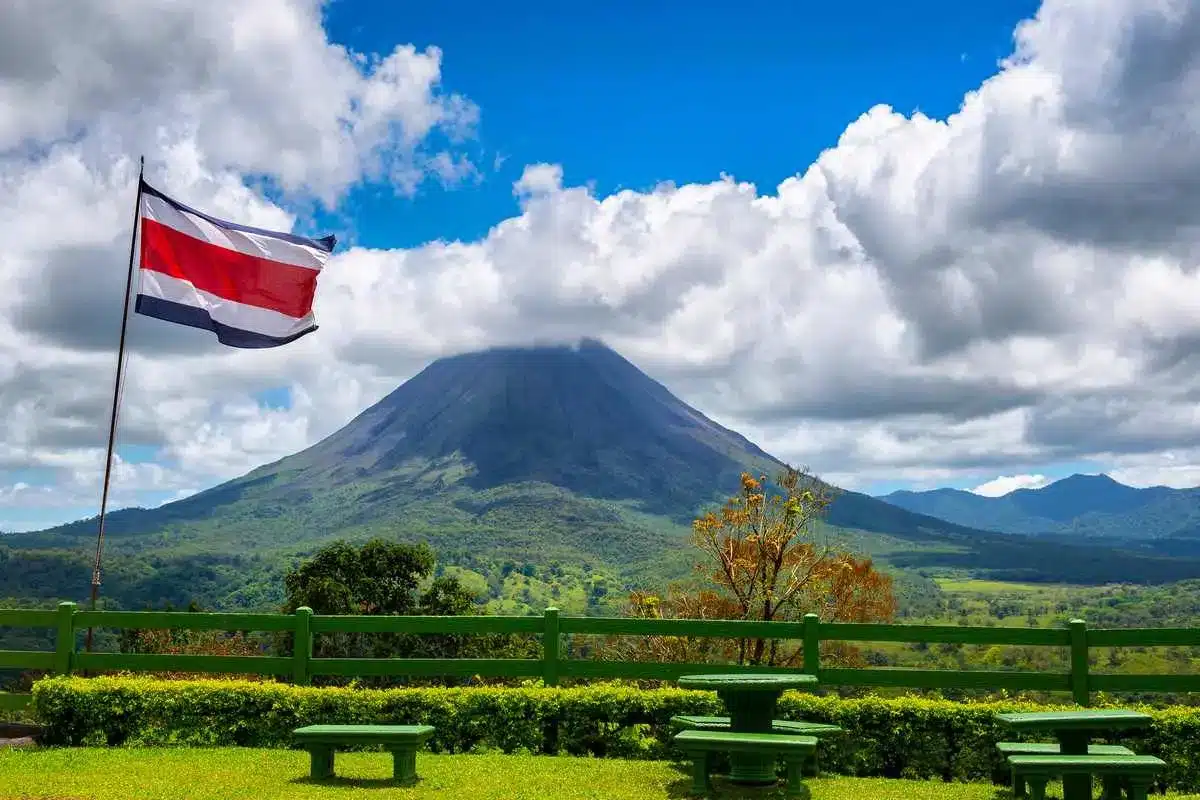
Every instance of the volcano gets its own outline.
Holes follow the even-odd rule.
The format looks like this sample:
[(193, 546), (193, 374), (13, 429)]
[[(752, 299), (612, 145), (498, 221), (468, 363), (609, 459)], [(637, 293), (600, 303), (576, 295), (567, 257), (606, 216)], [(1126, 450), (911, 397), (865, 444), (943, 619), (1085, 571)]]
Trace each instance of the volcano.
[(438, 360), (333, 435), (309, 449), (251, 474), (250, 479), (287, 474), (292, 483), (311, 483), (323, 487), (348, 485), (366, 479), (382, 484), (370, 496), (385, 500), (391, 490), (401, 497), (419, 476), (431, 468), (441, 473), (452, 463), (463, 485), (477, 491), (518, 483), (544, 483), (592, 498), (634, 502), (641, 510), (689, 521), (702, 503), (736, 489), (741, 470), (777, 470), (781, 464), (744, 437), (711, 421), (602, 343), (586, 339), (574, 347), (496, 349)]
[[(618, 575), (627, 587), (648, 579), (654, 586), (687, 574), (693, 559), (687, 524), (700, 511), (738, 491), (740, 472), (775, 474), (784, 465), (743, 436), (712, 421), (600, 342), (585, 340), (573, 346), (494, 349), (439, 359), (333, 434), (309, 448), (189, 498), (154, 509), (127, 509), (108, 515), (106, 562), (139, 558), (137, 597), (175, 594), (180, 582), (210, 582), (209, 605), (254, 606), (260, 602), (238, 587), (248, 569), (265, 574), (333, 539), (361, 540), (373, 536), (430, 542), (443, 562), (561, 564)], [(1200, 576), (1200, 561), (982, 531), (919, 514), (859, 493), (839, 492), (827, 518), (827, 529), (892, 566), (963, 570), (994, 578), (1090, 583), (1132, 579), (1156, 582)], [(0, 575), (0, 598), (53, 593), (55, 582), (45, 577), (75, 566), (34, 566), (39, 558), (79, 558), (97, 530), (93, 519), (35, 533), (6, 535), (1, 546), (22, 551)]]

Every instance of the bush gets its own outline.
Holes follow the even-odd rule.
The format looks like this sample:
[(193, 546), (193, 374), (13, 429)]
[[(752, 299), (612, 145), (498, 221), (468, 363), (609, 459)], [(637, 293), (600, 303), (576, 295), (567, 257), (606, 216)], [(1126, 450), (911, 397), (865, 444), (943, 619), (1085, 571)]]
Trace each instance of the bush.
[[(528, 752), (636, 758), (672, 758), (670, 717), (676, 714), (722, 714), (721, 705), (713, 694), (672, 688), (645, 690), (614, 683), (572, 688), (545, 688), (533, 682), (517, 688), (406, 688), (394, 689), (318, 688), (245, 681), (166, 681), (149, 678), (104, 677), (91, 679), (56, 677), (39, 681), (33, 688), (33, 712), (46, 729), (47, 744), (82, 745), (218, 745), (288, 747), (293, 728), (316, 723), (425, 723), (437, 728), (429, 747), (436, 752)], [(845, 729), (848, 735), (823, 742), (822, 769), (849, 775), (955, 780), (1002, 779), (1005, 770), (994, 749), (995, 741), (1014, 738), (993, 721), (994, 713), (1052, 708), (1017, 702), (956, 702), (919, 698), (843, 698), (789, 692), (781, 699), (778, 717), (835, 723)], [(1167, 759), (1166, 786), (1184, 791), (1200, 790), (1200, 760), (1193, 757), (1200, 740), (1200, 710), (1178, 707), (1169, 709), (1144, 709), (1156, 719), (1151, 729), (1121, 737), (1134, 750)]]

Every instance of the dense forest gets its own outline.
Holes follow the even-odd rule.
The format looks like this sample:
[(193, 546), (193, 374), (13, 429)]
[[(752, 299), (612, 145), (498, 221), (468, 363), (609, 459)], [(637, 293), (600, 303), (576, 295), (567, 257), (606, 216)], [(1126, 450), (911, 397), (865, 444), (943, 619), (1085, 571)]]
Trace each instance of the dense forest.
[[(650, 606), (659, 617), (674, 602), (670, 615), (757, 618), (748, 608), (731, 607), (720, 598), (746, 589), (728, 581), (757, 580), (762, 553), (746, 547), (774, 535), (780, 552), (813, 566), (832, 564), (853, 567), (859, 599), (843, 608), (828, 604), (831, 594), (847, 594), (845, 588), (819, 581), (794, 593), (795, 603), (770, 618), (793, 619), (810, 610), (821, 613), (822, 619), (987, 626), (1062, 627), (1072, 618), (1084, 618), (1091, 627), (1187, 627), (1200, 618), (1200, 579), (1152, 586), (1131, 584), (1091, 586), (982, 580), (960, 571), (903, 568), (887, 561), (861, 560), (852, 553), (853, 538), (835, 540), (845, 551), (815, 548), (812, 527), (823, 508), (797, 520), (781, 509), (773, 530), (765, 531), (748, 524), (737, 504), (755, 502), (749, 489), (720, 515), (711, 515), (708, 536), (700, 535), (669, 572), (683, 579), (656, 578), (648, 568), (638, 580), (592, 564), (555, 560), (539, 563), (478, 555), (460, 550), (434, 554), (428, 547), (377, 540), (361, 547), (394, 554), (377, 576), (358, 585), (394, 583), (403, 572), (404, 595), (372, 613), (538, 614), (551, 605), (570, 615), (643, 614)], [(290, 610), (298, 603), (294, 576), (311, 570), (332, 552), (354, 552), (352, 545), (336, 542), (281, 568), (269, 560), (247, 554), (194, 556), (184, 559), (122, 554), (106, 571), (107, 582), (122, 587), (120, 601), (105, 606), (142, 609)], [(869, 645), (837, 656), (862, 665), (958, 669), (1067, 670), (1066, 648), (903, 644)], [(84, 555), (29, 554), (0, 547), (0, 567), (20, 559), (23, 567), (16, 596), (0, 597), (0, 607), (47, 607), (63, 597), (84, 600), (88, 567)], [(1200, 665), (1200, 647), (1096, 649), (1091, 669), (1109, 673), (1193, 674)], [(206, 648), (247, 652), (281, 647), (281, 641), (150, 638), (141, 643), (106, 631), (97, 642), (101, 649), (160, 646), (183, 648), (177, 652), (204, 652)], [(0, 649), (53, 649), (52, 632), (0, 628)], [(727, 550), (741, 553), (746, 578), (725, 578), (731, 571), (713, 561)], [(567, 643), (578, 656), (595, 657), (602, 643), (581, 639)], [(351, 605), (326, 608), (325, 613), (347, 613), (375, 601), (356, 600)], [(487, 644), (507, 653), (526, 644), (498, 641)], [(344, 589), (339, 597), (356, 598), (366, 589)], [(428, 646), (413, 640), (404, 647), (423, 653)], [(4, 679), (27, 684), (29, 677), (10, 673)], [(630, 651), (620, 657), (663, 657)], [(487, 655), (472, 645), (472, 655)], [(869, 582), (871, 597), (861, 596)], [(791, 591), (784, 584), (771, 592)]]

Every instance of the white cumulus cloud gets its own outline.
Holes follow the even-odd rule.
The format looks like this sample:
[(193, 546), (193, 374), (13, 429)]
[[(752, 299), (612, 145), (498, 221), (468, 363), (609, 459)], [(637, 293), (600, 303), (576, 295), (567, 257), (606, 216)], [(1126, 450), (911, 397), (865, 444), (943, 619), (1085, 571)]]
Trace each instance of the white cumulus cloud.
[(1037, 489), (1049, 484), (1052, 480), (1041, 474), (1026, 474), (1022, 475), (1001, 476), (977, 486), (969, 491), (987, 497), (1000, 497), (1019, 489)]
[[(224, 351), (207, 335), (135, 317), (120, 441), (158, 452), (154, 465), (121, 473), (122, 497), (189, 491), (297, 450), (336, 429), (433, 358), (489, 345), (602, 338), (693, 404), (783, 457), (852, 483), (1014, 473), (1022, 465), (1075, 461), (1102, 462), (1117, 479), (1195, 483), (1200, 472), (1200, 319), (1195, 257), (1200, 239), (1200, 5), (1183, 0), (1048, 1), (1015, 31), (1013, 55), (945, 120), (876, 105), (849, 122), (838, 142), (777, 186), (755, 186), (713, 170), (714, 181), (601, 195), (564, 179), (572, 165), (532, 164), (514, 186), (514, 213), (475, 242), (435, 242), (409, 249), (341, 247), (322, 275), (317, 304), (320, 332), (276, 351)], [(480, 175), (468, 140), (480, 110), (441, 83), (442, 52), (401, 44), (385, 54), (358, 55), (328, 40), (314, 0), (177, 2), (10, 0), (0, 10), (0, 269), (8, 290), (0, 301), (0, 499), (54, 485), (65, 507), (87, 502), (101, 450), (115, 343), (135, 153), (147, 152), (153, 183), (211, 213), (272, 227), (304, 226), (313, 202), (335, 203), (364, 180), (415, 193), (428, 180), (468, 183)], [(254, 401), (259, 392), (289, 386), (292, 406), (271, 410)]]

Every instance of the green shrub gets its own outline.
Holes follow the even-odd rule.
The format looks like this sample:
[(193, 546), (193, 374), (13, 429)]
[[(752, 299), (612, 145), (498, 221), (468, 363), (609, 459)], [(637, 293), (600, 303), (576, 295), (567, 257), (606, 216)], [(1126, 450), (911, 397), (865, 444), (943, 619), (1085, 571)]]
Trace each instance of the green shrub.
[[(231, 681), (168, 681), (145, 678), (104, 677), (92, 679), (57, 677), (40, 680), (33, 688), (33, 712), (46, 729), (46, 743), (69, 745), (228, 745), (266, 747), (290, 747), (293, 728), (315, 723), (427, 723), (437, 728), (429, 747), (436, 752), (546, 752), (639, 759), (672, 758), (670, 718), (676, 714), (722, 714), (721, 706), (714, 694), (670, 688), (646, 690), (616, 683), (570, 688), (545, 688), (533, 683), (515, 688), (424, 688), (374, 689), (300, 687), (277, 683)], [(1015, 738), (993, 721), (995, 712), (1049, 709), (1022, 702), (958, 702), (919, 698), (844, 698), (789, 692), (780, 701), (778, 717), (834, 723), (846, 729), (846, 736), (825, 740), (820, 760), (825, 771), (852, 775), (954, 780), (1002, 779), (1004, 770), (993, 746), (997, 740)], [(1200, 760), (1193, 757), (1200, 742), (1200, 709), (1177, 708), (1144, 710), (1156, 719), (1151, 729), (1122, 736), (1121, 740), (1139, 752), (1157, 755), (1169, 761), (1164, 783), (1173, 789), (1200, 790)]]

